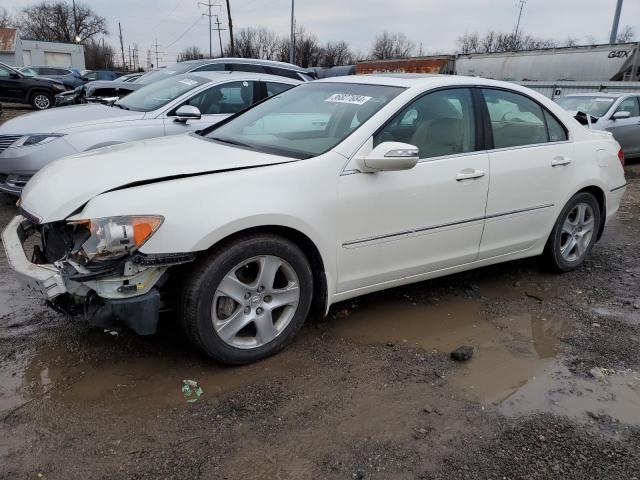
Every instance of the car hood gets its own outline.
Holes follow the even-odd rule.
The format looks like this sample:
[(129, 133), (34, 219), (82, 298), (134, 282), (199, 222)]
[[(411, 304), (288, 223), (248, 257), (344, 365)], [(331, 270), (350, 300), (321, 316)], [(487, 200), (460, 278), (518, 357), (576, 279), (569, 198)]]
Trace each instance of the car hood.
[(5, 122), (0, 128), (0, 135), (7, 134), (52, 133), (64, 132), (75, 127), (114, 122), (140, 119), (144, 117), (144, 113), (124, 110), (120, 108), (101, 105), (93, 104), (89, 105), (77, 105), (50, 109), (26, 114)]
[(192, 176), (292, 162), (296, 159), (263, 153), (210, 141), (192, 134), (184, 134), (111, 146), (86, 152), (52, 162), (39, 171), (28, 183), (22, 192), (21, 206), (28, 214), (37, 218), (42, 224), (65, 219), (94, 197), (108, 191)]

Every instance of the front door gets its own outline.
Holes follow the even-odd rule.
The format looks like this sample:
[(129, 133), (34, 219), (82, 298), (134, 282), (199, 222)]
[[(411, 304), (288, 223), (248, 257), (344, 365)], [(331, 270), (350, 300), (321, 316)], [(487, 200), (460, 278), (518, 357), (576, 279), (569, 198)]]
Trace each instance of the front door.
[(20, 78), (12, 78), (12, 76), (17, 74), (11, 70), (0, 65), (0, 98), (4, 101), (15, 101), (24, 100), (26, 94), (26, 90)]
[(630, 113), (630, 117), (625, 119), (610, 119), (607, 130), (613, 133), (614, 137), (620, 144), (625, 155), (630, 156), (635, 156), (640, 154), (640, 106), (638, 102), (638, 97), (626, 97), (620, 103), (614, 112), (626, 111)]
[(489, 162), (487, 152), (477, 150), (477, 121), (470, 88), (454, 88), (429, 93), (413, 101), (369, 141), (376, 145), (388, 141), (406, 142), (416, 146), (420, 152), (420, 162), (411, 170), (369, 174), (346, 171), (339, 179), (338, 230), (338, 293), (393, 281), (471, 262), (476, 259), (482, 233), (489, 181)]

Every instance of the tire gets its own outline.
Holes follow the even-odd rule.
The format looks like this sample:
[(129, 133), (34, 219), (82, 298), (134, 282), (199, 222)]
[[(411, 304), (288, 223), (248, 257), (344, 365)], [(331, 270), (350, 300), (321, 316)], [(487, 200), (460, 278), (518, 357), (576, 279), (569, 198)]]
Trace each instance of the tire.
[(30, 103), (34, 110), (45, 110), (54, 106), (54, 102), (53, 98), (49, 93), (41, 91), (37, 91), (32, 94), (30, 98)]
[(290, 343), (302, 327), (310, 309), (313, 293), (313, 278), (309, 262), (298, 246), (285, 238), (268, 234), (258, 234), (239, 238), (211, 252), (202, 258), (186, 276), (179, 303), (180, 320), (189, 339), (209, 356), (221, 363), (237, 365), (253, 362), (277, 353)]
[(554, 270), (564, 272), (572, 271), (580, 265), (590, 253), (596, 241), (600, 226), (600, 207), (598, 202), (592, 194), (587, 192), (580, 192), (573, 196), (565, 206), (561, 212), (548, 239), (545, 249), (545, 254), (550, 265)]

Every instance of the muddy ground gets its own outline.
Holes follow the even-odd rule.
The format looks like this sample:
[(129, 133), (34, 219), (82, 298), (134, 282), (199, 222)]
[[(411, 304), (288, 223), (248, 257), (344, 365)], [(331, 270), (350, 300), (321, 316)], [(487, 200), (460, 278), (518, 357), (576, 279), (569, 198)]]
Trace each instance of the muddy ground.
[[(295, 343), (280, 355), (254, 365), (237, 368), (223, 367), (194, 352), (168, 315), (158, 335), (139, 338), (125, 329), (104, 331), (52, 312), (18, 285), (0, 253), (0, 478), (211, 479), (416, 479), (453, 479), (640, 478), (640, 170), (640, 163), (626, 167), (629, 184), (620, 213), (586, 263), (576, 271), (562, 276), (547, 272), (536, 259), (508, 263), (371, 295), (334, 306), (326, 319), (309, 323)], [(474, 345), (476, 354), (466, 363), (452, 362), (448, 352), (461, 345)], [(13, 197), (0, 196), (0, 228), (16, 213)], [(205, 392), (199, 397), (182, 395), (182, 379), (196, 380)]]

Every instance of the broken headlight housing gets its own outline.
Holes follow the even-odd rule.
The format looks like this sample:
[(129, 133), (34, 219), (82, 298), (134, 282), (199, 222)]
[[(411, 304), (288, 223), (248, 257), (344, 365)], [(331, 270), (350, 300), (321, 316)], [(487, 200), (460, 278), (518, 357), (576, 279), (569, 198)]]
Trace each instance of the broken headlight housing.
[(123, 257), (136, 251), (155, 233), (165, 219), (161, 216), (155, 215), (144, 215), (140, 216), (122, 216), (70, 221), (68, 223), (77, 227), (83, 227), (88, 230), (89, 236), (82, 244), (76, 254), (82, 257), (87, 261), (98, 260), (110, 260)]
[(37, 145), (44, 144), (52, 141), (64, 135), (62, 134), (31, 134), (22, 136), (10, 145), (11, 148), (19, 147)]

